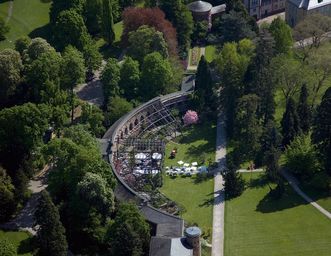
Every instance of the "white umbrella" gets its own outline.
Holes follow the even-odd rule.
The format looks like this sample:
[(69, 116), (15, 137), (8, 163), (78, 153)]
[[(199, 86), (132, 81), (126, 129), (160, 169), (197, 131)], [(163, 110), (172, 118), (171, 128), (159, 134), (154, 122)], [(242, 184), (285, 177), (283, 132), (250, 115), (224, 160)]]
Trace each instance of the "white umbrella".
[(153, 153), (152, 158), (156, 160), (158, 160), (162, 159), (162, 155), (159, 153)]
[(139, 153), (135, 155), (135, 158), (141, 160), (146, 159), (147, 155), (146, 157), (146, 154), (142, 153)]
[(190, 164), (188, 163), (184, 163), (184, 167), (189, 167)]
[(184, 164), (184, 163), (181, 159), (180, 161), (176, 162), (180, 165)]
[(193, 162), (191, 165), (193, 166), (197, 166), (199, 164), (197, 162)]

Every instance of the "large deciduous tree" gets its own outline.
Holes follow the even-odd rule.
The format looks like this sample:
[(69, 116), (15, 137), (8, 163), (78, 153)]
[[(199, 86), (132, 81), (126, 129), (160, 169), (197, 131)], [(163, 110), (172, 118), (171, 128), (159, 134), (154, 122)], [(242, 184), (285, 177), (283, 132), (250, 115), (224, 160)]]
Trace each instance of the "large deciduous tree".
[(144, 59), (142, 69), (141, 82), (139, 91), (139, 95), (145, 100), (147, 100), (162, 94), (170, 93), (173, 80), (173, 75), (171, 66), (169, 61), (163, 58), (157, 51), (148, 55)]
[(0, 52), (0, 107), (1, 110), (1, 106), (5, 106), (7, 101), (8, 101), (10, 96), (14, 95), (18, 85), (21, 80), (21, 73), (23, 68), (21, 58), (18, 52), (13, 50), (7, 49)]
[(0, 213), (0, 222), (2, 222), (8, 219), (13, 213), (15, 209), (16, 205), (14, 193), (15, 192), (15, 188), (12, 183), (12, 181), (9, 175), (8, 176), (5, 169), (3, 169), (0, 165), (0, 208), (2, 209)]
[(102, 73), (101, 79), (103, 86), (105, 102), (105, 104), (107, 104), (110, 97), (113, 97), (119, 95), (120, 93), (119, 83), (120, 79), (120, 68), (118, 64), (116, 59), (110, 58), (107, 63)]
[(143, 61), (145, 56), (151, 53), (155, 52), (159, 52), (163, 58), (168, 58), (168, 52), (167, 45), (161, 32), (157, 31), (152, 27), (145, 26), (141, 26), (135, 31), (130, 32), (128, 42), (129, 42), (128, 49), (128, 53), (133, 59), (138, 60), (141, 64)]
[(106, 125), (109, 126), (115, 122), (121, 117), (125, 114), (129, 112), (133, 108), (132, 104), (125, 99), (118, 96), (114, 96), (116, 97), (111, 97), (108, 102), (106, 112)]
[(47, 191), (42, 191), (41, 194), (36, 212), (35, 214), (36, 222), (39, 226), (37, 234), (38, 239), (39, 243), (38, 244), (40, 248), (40, 253), (44, 255), (64, 256), (67, 255), (68, 247), (65, 234), (65, 230), (60, 220), (59, 213), (57, 207), (53, 204), (52, 200), (49, 195)]
[(165, 19), (165, 15), (160, 9), (156, 8), (150, 9), (152, 8), (134, 8), (130, 7), (125, 9), (123, 13), (123, 23), (124, 29), (121, 40), (124, 45), (128, 45), (129, 33), (132, 31), (136, 31), (140, 27), (144, 25), (155, 28), (155, 30), (162, 32), (165, 39), (168, 47), (168, 51), (170, 55), (175, 56), (177, 52), (177, 48), (176, 31), (175, 29), (169, 21)]
[(134, 60), (130, 57), (127, 57), (121, 67), (120, 72), (120, 87), (122, 91), (123, 89), (123, 94), (126, 99), (131, 100), (136, 99), (137, 95), (138, 97), (138, 92), (140, 80), (140, 76), (141, 76), (139, 68), (139, 62)]

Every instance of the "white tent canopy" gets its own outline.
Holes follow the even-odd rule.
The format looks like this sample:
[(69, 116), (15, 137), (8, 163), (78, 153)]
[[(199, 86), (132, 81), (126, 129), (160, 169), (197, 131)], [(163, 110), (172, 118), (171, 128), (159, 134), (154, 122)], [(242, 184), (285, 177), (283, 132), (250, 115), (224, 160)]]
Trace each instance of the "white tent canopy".
[(162, 159), (162, 155), (159, 153), (153, 153), (152, 157), (154, 160), (158, 160)]
[(184, 163), (181, 159), (180, 161), (176, 162), (180, 165), (184, 164)]
[(146, 154), (142, 153), (139, 153), (135, 155), (135, 158), (139, 160), (143, 160), (147, 158)]

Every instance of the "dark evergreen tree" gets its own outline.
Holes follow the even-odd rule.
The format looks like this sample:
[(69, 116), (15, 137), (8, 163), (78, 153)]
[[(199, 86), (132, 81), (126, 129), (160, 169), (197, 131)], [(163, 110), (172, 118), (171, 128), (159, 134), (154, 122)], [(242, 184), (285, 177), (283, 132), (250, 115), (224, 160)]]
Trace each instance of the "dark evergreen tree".
[(318, 148), (324, 165), (325, 170), (331, 175), (331, 87), (329, 87), (323, 96), (321, 104), (318, 106), (317, 111), (316, 119), (314, 120), (313, 139), (316, 144)]
[(115, 39), (115, 34), (114, 29), (112, 4), (111, 0), (103, 0), (103, 15), (102, 19), (103, 29), (103, 33), (104, 37), (108, 44), (112, 44)]
[(224, 178), (225, 182), (224, 185), (226, 193), (226, 196), (229, 198), (237, 197), (237, 196), (241, 195), (245, 188), (245, 182), (242, 177), (241, 174), (233, 170), (227, 170), (225, 173)]
[(207, 106), (210, 107), (211, 105), (211, 101), (213, 94), (213, 85), (210, 68), (209, 65), (204, 56), (202, 56), (199, 62), (199, 64), (197, 70), (195, 84), (195, 93), (198, 99), (199, 103), (199, 109), (202, 110), (206, 110)]
[(298, 107), (297, 108), (297, 112), (299, 117), (300, 127), (302, 131), (302, 132), (306, 133), (309, 132), (311, 125), (312, 114), (311, 109), (308, 103), (308, 91), (306, 85), (303, 85), (301, 89), (301, 90)]
[(6, 220), (13, 214), (16, 207), (15, 197), (14, 195), (15, 189), (13, 185), (12, 184), (11, 179), (7, 174), (5, 169), (3, 169), (0, 165), (0, 210), (1, 208), (0, 215), (0, 222), (2, 222)]
[(36, 222), (40, 225), (37, 235), (39, 242), (40, 251), (41, 255), (62, 256), (67, 255), (68, 246), (66, 241), (65, 230), (61, 223), (59, 213), (57, 207), (53, 203), (47, 191), (42, 191), (39, 201), (38, 207), (35, 213)]
[(266, 166), (266, 171), (268, 178), (272, 181), (276, 181), (279, 177), (279, 164), (278, 164), (280, 156), (280, 153), (278, 149), (274, 147), (273, 147), (266, 152), (264, 157)]
[(287, 103), (285, 112), (281, 121), (283, 140), (283, 146), (287, 146), (301, 130), (300, 127), (299, 118), (296, 109), (296, 105), (293, 99), (291, 98), (290, 98)]
[(271, 61), (274, 56), (274, 42), (273, 38), (270, 33), (266, 30), (261, 30), (259, 36), (258, 43), (256, 49), (256, 54), (255, 58), (253, 62), (248, 69), (245, 81), (247, 85), (246, 89), (246, 93), (254, 93), (261, 98), (260, 105), (258, 111), (258, 116), (263, 120), (264, 126), (270, 119), (273, 120), (275, 109), (274, 95), (275, 87), (270, 77), (271, 69)]

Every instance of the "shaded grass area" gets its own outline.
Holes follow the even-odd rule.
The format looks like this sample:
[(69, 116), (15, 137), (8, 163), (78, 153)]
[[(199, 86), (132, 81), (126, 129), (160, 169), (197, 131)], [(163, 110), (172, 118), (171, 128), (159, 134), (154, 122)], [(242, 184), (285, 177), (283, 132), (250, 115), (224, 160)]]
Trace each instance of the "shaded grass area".
[(17, 251), (17, 254), (20, 255), (24, 255), (29, 256), (27, 255), (32, 255), (32, 249), (33, 251), (32, 242), (32, 238), (28, 233), (24, 232), (8, 231), (4, 231), (0, 230), (0, 239), (5, 239), (9, 241), (13, 244)]
[(208, 45), (205, 49), (205, 57), (208, 62), (212, 62), (215, 59), (216, 55), (216, 47), (213, 45)]
[[(50, 1), (32, 0), (15, 0), (13, 6), (13, 12), (12, 16), (9, 21), (10, 31), (6, 36), (7, 39), (1, 42), (0, 43), (0, 49), (9, 48), (14, 48), (14, 41), (21, 37), (29, 35), (33, 37), (34, 36), (45, 36), (48, 31), (47, 25), (49, 22), (49, 10), (51, 2)], [(8, 2), (0, 1), (0, 17), (6, 19), (7, 16), (9, 3)]]
[(211, 234), (212, 224), (212, 220), (213, 200), (214, 194), (213, 192), (214, 182), (213, 178), (212, 178), (199, 182), (196, 181), (196, 175), (190, 177), (180, 177), (172, 178), (168, 176), (164, 176), (164, 184), (160, 191), (172, 200), (176, 202), (185, 208), (185, 212), (181, 215), (187, 223), (192, 224), (197, 224), (201, 228), (203, 232)]
[[(230, 256), (234, 255), (238, 256), (255, 255), (298, 255), (302, 256), (309, 255), (330, 255), (331, 247), (331, 221), (297, 195), (288, 184), (286, 185), (284, 197), (276, 201), (269, 196), (269, 190), (268, 183), (263, 177), (264, 174), (253, 173), (252, 177), (251, 186), (239, 197), (226, 202), (225, 207), (225, 255)], [(248, 183), (250, 179), (251, 174), (244, 174), (243, 176)]]
[[(178, 166), (177, 162), (181, 160), (185, 162), (189, 163), (197, 161), (204, 159), (207, 165), (209, 161), (214, 162), (215, 158), (216, 136), (216, 125), (210, 122), (206, 122), (206, 123), (194, 125), (190, 127), (182, 129), (182, 135), (178, 137), (173, 141), (167, 143), (166, 148), (166, 152), (164, 166)], [(169, 158), (171, 152), (173, 148), (177, 148), (177, 156), (173, 159)]]
[(97, 42), (97, 46), (98, 44), (101, 54), (103, 55), (104, 59), (113, 58), (119, 58), (122, 52), (121, 45), (120, 47), (120, 42), (123, 31), (123, 22), (121, 21), (115, 24), (114, 23), (115, 40), (111, 46), (107, 45), (104, 39), (102, 38), (100, 38)]

